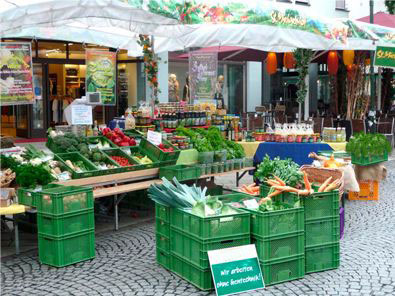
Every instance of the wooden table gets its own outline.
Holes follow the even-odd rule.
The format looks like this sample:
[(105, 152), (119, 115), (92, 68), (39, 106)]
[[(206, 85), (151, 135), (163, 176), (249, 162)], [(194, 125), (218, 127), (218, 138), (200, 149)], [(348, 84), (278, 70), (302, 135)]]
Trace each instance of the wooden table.
[[(127, 193), (147, 189), (154, 184), (162, 184), (162, 180), (158, 179), (159, 169), (155, 168), (156, 169), (150, 169), (131, 172), (122, 173), (100, 176), (64, 181), (57, 182), (57, 184), (61, 184), (67, 186), (84, 186), (93, 187), (109, 185), (113, 185), (112, 187), (96, 189), (93, 190), (93, 194), (94, 198), (98, 198), (110, 196), (113, 196), (114, 200), (114, 208), (115, 230), (118, 230), (118, 206), (119, 204)], [(221, 173), (205, 175), (201, 175), (198, 179), (204, 179), (217, 177), (233, 173), (236, 173), (236, 185), (238, 186), (240, 180), (248, 171), (256, 169), (253, 167), (249, 167), (247, 168)]]

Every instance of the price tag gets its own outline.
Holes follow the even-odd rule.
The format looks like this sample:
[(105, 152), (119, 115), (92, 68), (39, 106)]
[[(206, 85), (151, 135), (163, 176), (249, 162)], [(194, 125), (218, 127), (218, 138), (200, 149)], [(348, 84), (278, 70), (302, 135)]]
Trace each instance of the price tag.
[(157, 146), (162, 143), (162, 134), (157, 132), (152, 131), (148, 131), (147, 136), (147, 140), (153, 144)]
[(93, 124), (92, 113), (92, 106), (87, 105), (73, 104), (71, 107), (71, 117), (72, 125), (91, 125)]
[(264, 288), (265, 287), (255, 245), (251, 244), (251, 245), (208, 251), (208, 255), (214, 283), (217, 296), (218, 295), (227, 295), (240, 293)]

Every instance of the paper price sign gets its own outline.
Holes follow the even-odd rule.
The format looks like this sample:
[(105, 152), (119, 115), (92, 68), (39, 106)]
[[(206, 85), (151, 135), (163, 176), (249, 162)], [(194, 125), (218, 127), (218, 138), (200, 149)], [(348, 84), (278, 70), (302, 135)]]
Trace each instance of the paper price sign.
[(235, 294), (247, 291), (255, 290), (264, 288), (264, 282), (257, 255), (255, 244), (218, 250), (208, 251), (208, 255), (210, 262), (211, 269), (216, 292), (218, 296)]
[(72, 107), (71, 112), (72, 121), (72, 125), (91, 125), (93, 124), (92, 115), (92, 107), (87, 105), (80, 105), (76, 104), (71, 106)]
[(162, 143), (162, 134), (157, 132), (151, 131), (149, 130), (147, 134), (147, 140), (153, 144), (158, 146), (159, 145)]

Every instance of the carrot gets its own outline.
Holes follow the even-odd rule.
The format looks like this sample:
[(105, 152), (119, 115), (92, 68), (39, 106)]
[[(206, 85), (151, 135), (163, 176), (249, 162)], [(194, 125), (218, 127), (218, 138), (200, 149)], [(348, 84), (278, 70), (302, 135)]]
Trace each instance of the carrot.
[(293, 192), (297, 193), (299, 190), (295, 188), (288, 186), (272, 186), (272, 188), (274, 188), (276, 190), (281, 190), (287, 192)]
[(280, 185), (281, 187), (281, 184), (276, 181), (272, 180), (267, 180), (266, 183), (271, 186), (276, 185)]
[(255, 192), (259, 192), (260, 188), (259, 186), (255, 186), (250, 189)]
[(310, 190), (309, 191), (311, 190), (311, 185), (308, 179), (306, 172), (303, 172), (304, 177), (304, 181), (306, 190)]
[(318, 192), (324, 192), (325, 189), (329, 184), (332, 179), (332, 177), (330, 177), (323, 182), (325, 183), (321, 183), (323, 184), (319, 187)]
[(334, 190), (339, 187), (339, 182), (340, 180), (338, 179), (336, 180), (330, 184), (325, 188), (324, 192), (328, 192)]
[(259, 205), (270, 200), (270, 198), (266, 197), (261, 199), (260, 200), (258, 203)]
[(255, 187), (257, 185), (254, 183), (247, 186), (249, 188)]
[(271, 193), (266, 197), (268, 198), (272, 198), (282, 193), (284, 191), (276, 190), (275, 191)]
[(306, 190), (298, 190), (298, 195), (306, 196), (312, 194), (313, 192), (314, 191), (310, 190), (304, 189)]
[(281, 184), (279, 185), (286, 186), (285, 182), (278, 177), (276, 176), (273, 177)]

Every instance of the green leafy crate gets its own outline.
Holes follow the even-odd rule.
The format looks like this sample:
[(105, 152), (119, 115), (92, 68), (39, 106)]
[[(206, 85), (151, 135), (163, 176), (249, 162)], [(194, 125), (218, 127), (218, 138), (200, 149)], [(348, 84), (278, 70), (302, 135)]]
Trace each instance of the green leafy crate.
[(41, 197), (38, 201), (37, 208), (39, 214), (48, 214), (57, 215), (80, 211), (81, 210), (92, 210), (94, 205), (93, 194), (92, 188), (83, 187), (77, 186), (63, 186), (59, 187), (42, 190)]
[(193, 165), (177, 165), (173, 166), (161, 167), (159, 170), (159, 176), (160, 178), (164, 177), (169, 180), (172, 180), (175, 176), (178, 181), (194, 180), (198, 179), (201, 175), (201, 171), (200, 167)]
[(146, 156), (151, 159), (152, 163), (150, 164), (144, 164), (145, 168), (147, 169), (151, 168), (155, 168), (160, 167), (160, 163), (161, 163), (158, 159), (151, 156), (150, 158), (145, 151), (139, 146), (133, 146), (135, 147), (130, 147), (131, 155), (130, 157), (133, 157), (134, 154), (138, 154), (144, 156)]
[(17, 192), (18, 198), (18, 203), (24, 205), (32, 207), (37, 207), (40, 197), (41, 199), (42, 190), (61, 187), (64, 185), (54, 184), (49, 184), (44, 186), (43, 186), (41, 190), (19, 188)]
[(224, 203), (228, 203), (237, 202), (242, 203), (243, 201), (244, 200), (257, 199), (257, 197), (244, 193), (234, 191), (233, 193), (223, 195), (219, 195), (218, 198), (218, 199)]
[(39, 257), (40, 263), (58, 267), (62, 267), (95, 258), (95, 234), (93, 229), (92, 229), (59, 238), (57, 238), (52, 236), (38, 235)]
[(198, 152), (198, 163), (201, 164), (205, 164), (210, 163), (210, 164), (214, 162), (214, 151), (208, 151), (206, 152)]
[(169, 252), (161, 249), (160, 248), (156, 248), (156, 257), (157, 263), (168, 270), (170, 270), (170, 256), (171, 256)]
[(38, 233), (41, 235), (53, 236), (58, 238), (80, 232), (81, 231), (89, 229), (94, 229), (95, 226), (94, 221), (94, 213), (93, 209), (88, 209), (61, 215), (57, 215), (45, 214), (38, 213), (37, 218)]
[(216, 196), (221, 195), (222, 197), (223, 193), (223, 186), (220, 186), (218, 185), (212, 188), (208, 188), (206, 193), (207, 195)]
[[(91, 162), (86, 158), (83, 156), (78, 152), (71, 152), (69, 153), (63, 153), (55, 154), (55, 160), (57, 160), (62, 163), (67, 170), (72, 174), (72, 178), (75, 179), (85, 178), (90, 177), (97, 175), (98, 171), (98, 168)], [(83, 165), (86, 167), (87, 171), (78, 172), (73, 169), (66, 164), (66, 160), (70, 160), (75, 166), (75, 162), (82, 161)]]
[(157, 233), (156, 236), (156, 247), (167, 252), (170, 252), (170, 241), (169, 237), (162, 235)]
[(346, 152), (338, 151), (328, 150), (324, 150), (322, 151), (318, 151), (318, 155), (327, 157), (331, 157), (332, 153), (333, 154), (335, 158), (350, 158), (351, 156), (351, 154)]
[(340, 235), (340, 218), (338, 215), (337, 217), (320, 219), (307, 221), (305, 223), (305, 227), (306, 247), (311, 247), (329, 243), (334, 243), (339, 241)]
[(225, 215), (221, 215), (206, 217), (201, 217), (193, 214), (186, 210), (171, 208), (170, 223), (171, 227), (188, 234), (199, 239), (205, 240), (208, 239), (217, 239), (245, 235), (250, 234), (250, 214), (244, 211), (237, 210), (237, 214)]
[(387, 152), (383, 152), (385, 153), (381, 155), (377, 155), (361, 156), (363, 155), (357, 156), (356, 154), (352, 153), (351, 156), (351, 160), (352, 164), (363, 166), (366, 166), (375, 164), (383, 162), (388, 161), (388, 154)]
[(167, 206), (157, 202), (155, 204), (155, 216), (157, 220), (158, 218), (162, 221), (168, 223), (170, 223), (170, 207)]
[(334, 269), (338, 268), (340, 264), (340, 246), (339, 242), (335, 243), (328, 244), (312, 247), (307, 247), (305, 250), (305, 255), (306, 259), (305, 266), (305, 272), (310, 273)]
[(170, 270), (179, 276), (183, 279), (192, 284), (201, 290), (205, 291), (214, 289), (214, 284), (212, 278), (211, 269), (201, 269), (192, 264), (191, 264), (179, 257), (171, 253), (170, 260)]
[(141, 132), (135, 129), (128, 129), (130, 130), (125, 130), (123, 131), (125, 135), (130, 136), (128, 137), (139, 138), (143, 138), (144, 136), (145, 135)]
[(137, 161), (133, 160), (130, 156), (121, 149), (117, 148), (113, 148), (115, 149), (109, 149), (103, 150), (104, 153), (111, 158), (113, 156), (117, 156), (125, 158), (129, 161), (130, 164), (134, 164), (130, 166), (125, 166), (120, 168), (121, 172), (127, 172), (141, 170), (146, 168), (145, 166), (137, 163)]
[(221, 249), (238, 246), (246, 245), (250, 244), (250, 234), (245, 235), (229, 237), (225, 239), (216, 239), (204, 240), (195, 238), (191, 236), (186, 233), (179, 231), (171, 227), (170, 242), (170, 246), (171, 254), (175, 254), (178, 257), (191, 264), (192, 264), (201, 269), (206, 269), (210, 268), (209, 260), (208, 258), (207, 251)]
[[(284, 192), (273, 198), (277, 201), (280, 201), (292, 205), (300, 199), (299, 197), (288, 192)], [(265, 197), (269, 194), (270, 188), (270, 187), (264, 184), (260, 185), (260, 197)]]
[(151, 143), (146, 139), (142, 137), (140, 144), (140, 148), (147, 153), (148, 157), (152, 157), (159, 160), (160, 161), (171, 161), (173, 165), (177, 162), (180, 152), (180, 150), (172, 145), (167, 141), (163, 140), (162, 143), (167, 146), (171, 147), (175, 150), (171, 152), (166, 152), (162, 151), (159, 147)]
[(163, 235), (167, 237), (171, 236), (170, 235), (170, 225), (169, 223), (164, 221), (157, 217), (156, 218), (156, 226), (155, 224), (156, 233), (159, 234)]
[[(103, 163), (108, 164), (116, 166), (115, 168), (109, 169), (98, 169), (95, 173), (94, 175), (96, 176), (100, 176), (104, 175), (120, 173), (124, 171), (123, 167), (120, 166), (117, 162), (110, 158), (107, 154), (102, 151), (99, 152), (103, 155), (104, 155), (104, 160), (101, 162), (105, 162)], [(93, 163), (94, 165), (96, 164), (94, 163)]]
[[(312, 220), (325, 218), (338, 217), (339, 215), (339, 190), (334, 190), (329, 192), (319, 192), (321, 193), (316, 192), (309, 196), (302, 198), (301, 199), (305, 209), (305, 222)], [(297, 194), (291, 193), (290, 195), (294, 197), (295, 199), (298, 198)]]
[(263, 239), (267, 239), (276, 236), (285, 235), (289, 235), (296, 232), (300, 232), (305, 230), (304, 221), (304, 207), (299, 207), (295, 208), (287, 204), (279, 202), (278, 204), (286, 208), (286, 209), (274, 211), (265, 211), (265, 212), (254, 210), (244, 209), (251, 213), (251, 234), (255, 236), (259, 237)]
[(300, 232), (292, 234), (277, 236), (265, 239), (257, 236), (252, 236), (252, 241), (256, 246), (257, 251), (259, 260), (263, 261), (267, 261), (277, 259), (286, 259), (298, 255), (304, 255), (305, 247), (305, 237), (304, 232)]
[(214, 161), (217, 162), (223, 162), (227, 160), (227, 150), (225, 149), (223, 150), (214, 151)]
[(305, 259), (304, 255), (290, 257), (286, 259), (282, 259), (266, 261), (260, 261), (262, 271), (265, 284), (267, 286), (290, 281), (303, 278), (305, 274)]
[(100, 141), (102, 143), (109, 143), (107, 144), (111, 147), (106, 148), (102, 148), (102, 149), (117, 148), (119, 147), (109, 139), (107, 137), (103, 136), (90, 136), (89, 138), (88, 136), (88, 141), (90, 144), (91, 145), (98, 143)]

